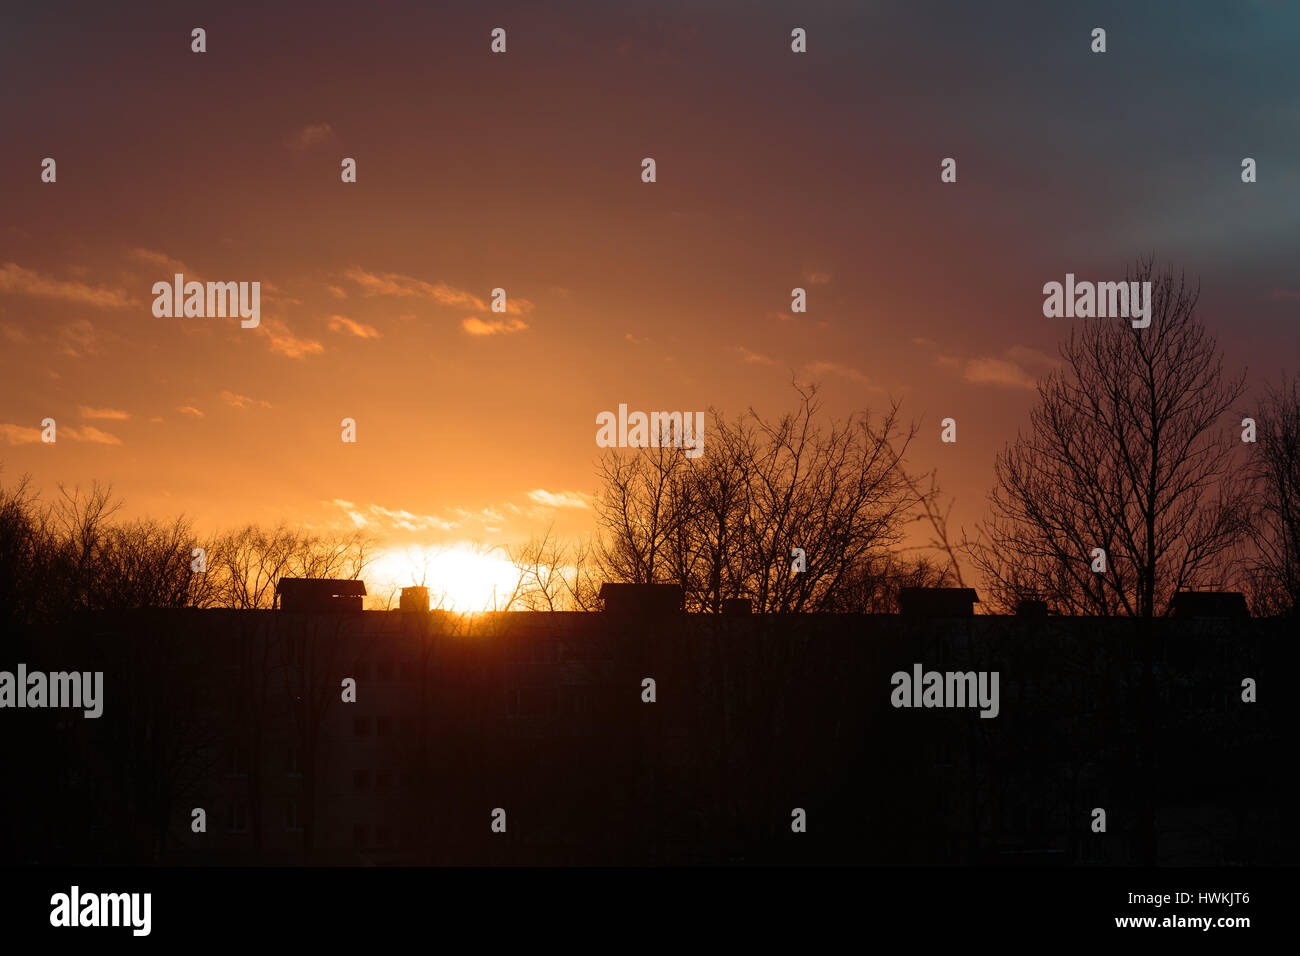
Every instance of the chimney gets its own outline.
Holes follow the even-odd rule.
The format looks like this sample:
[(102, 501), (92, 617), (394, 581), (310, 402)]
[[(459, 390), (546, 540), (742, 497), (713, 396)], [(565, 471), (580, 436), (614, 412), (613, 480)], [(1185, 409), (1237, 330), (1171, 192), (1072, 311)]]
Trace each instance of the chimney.
[(684, 612), (684, 596), (681, 586), (673, 584), (618, 584), (609, 582), (602, 584), (600, 594), (605, 612), (620, 615), (655, 615), (678, 614)]
[(279, 610), (294, 612), (329, 612), (362, 611), (362, 597), (367, 593), (363, 582), (358, 580), (285, 578), (279, 578), (275, 593)]
[(905, 587), (899, 591), (899, 603), (901, 612), (904, 616), (938, 618), (973, 616), (973, 604), (980, 602), (973, 588), (939, 588)]
[(399, 610), (413, 612), (427, 612), (429, 608), (429, 597), (427, 587), (412, 586), (414, 587), (402, 587), (399, 605)]

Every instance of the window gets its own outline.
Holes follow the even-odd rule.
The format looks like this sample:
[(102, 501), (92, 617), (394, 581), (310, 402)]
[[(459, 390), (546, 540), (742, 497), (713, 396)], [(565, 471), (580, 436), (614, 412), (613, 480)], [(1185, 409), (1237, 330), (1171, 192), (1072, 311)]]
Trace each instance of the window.
[(302, 832), (302, 827), (299, 814), (299, 802), (295, 799), (289, 799), (286, 804), (286, 830), (293, 832)]
[(356, 770), (353, 775), (354, 789), (360, 791), (367, 790), (369, 783), (369, 775), (367, 770)]
[(389, 789), (392, 784), (392, 775), (390, 771), (376, 771), (375, 776), (375, 790)]
[(404, 736), (414, 736), (417, 731), (417, 725), (416, 718), (412, 715), (405, 715), (401, 717), (401, 731)]
[(354, 675), (358, 681), (369, 679), (370, 668), (368, 663), (361, 662), (357, 662), (353, 668)]
[(248, 823), (246, 802), (240, 798), (233, 798), (228, 805), (228, 832), (235, 833), (243, 833), (247, 832)]
[(382, 716), (377, 718), (376, 730), (379, 736), (387, 736), (391, 733), (393, 721), (391, 717)]
[(367, 839), (367, 829), (365, 825), (359, 823), (354, 825), (353, 830), (353, 843), (357, 846), (365, 846)]
[(354, 734), (358, 736), (368, 736), (370, 732), (370, 727), (369, 718), (363, 717), (354, 718)]
[(242, 745), (235, 745), (231, 747), (229, 754), (229, 762), (227, 772), (228, 777), (247, 777), (247, 760)]
[(301, 769), (299, 757), (299, 749), (296, 747), (290, 747), (287, 752), (286, 771), (287, 775), (296, 777), (301, 775)]
[(382, 681), (391, 681), (393, 678), (393, 663), (384, 661), (386, 662), (381, 662), (376, 665), (376, 679)]
[(389, 826), (380, 824), (376, 828), (376, 835), (375, 840), (376, 846), (389, 846), (391, 843), (391, 830)]

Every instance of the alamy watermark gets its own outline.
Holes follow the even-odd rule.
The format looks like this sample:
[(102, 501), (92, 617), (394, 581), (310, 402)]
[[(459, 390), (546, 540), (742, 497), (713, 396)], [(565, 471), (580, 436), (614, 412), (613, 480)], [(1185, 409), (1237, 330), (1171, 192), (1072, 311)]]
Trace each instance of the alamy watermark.
[(911, 673), (899, 670), (891, 676), (891, 705), (896, 708), (967, 708), (980, 707), (980, 718), (996, 718), (999, 712), (999, 672), (978, 671), (954, 672), (923, 671), (923, 664), (915, 663)]
[(625, 447), (682, 447), (686, 458), (697, 459), (703, 452), (704, 412), (627, 412), (627, 404), (619, 404), (617, 413), (605, 410), (596, 415), (596, 444), (602, 448)]
[(156, 296), (153, 306), (153, 315), (160, 318), (181, 317), (240, 317), (242, 328), (256, 328), (260, 323), (260, 281), (244, 282), (212, 282), (184, 281), (183, 274), (176, 273), (170, 283), (164, 280), (154, 283), (151, 293)]
[(100, 718), (103, 708), (103, 672), (54, 672), (28, 671), (25, 664), (19, 663), (15, 672), (0, 671), (0, 708), (82, 708), (84, 718)]
[(1050, 318), (1106, 318), (1110, 317), (1131, 318), (1133, 328), (1147, 328), (1151, 323), (1151, 282), (1075, 282), (1074, 273), (1067, 273), (1065, 284), (1053, 281), (1045, 284), (1042, 291), (1045, 297), (1043, 315)]

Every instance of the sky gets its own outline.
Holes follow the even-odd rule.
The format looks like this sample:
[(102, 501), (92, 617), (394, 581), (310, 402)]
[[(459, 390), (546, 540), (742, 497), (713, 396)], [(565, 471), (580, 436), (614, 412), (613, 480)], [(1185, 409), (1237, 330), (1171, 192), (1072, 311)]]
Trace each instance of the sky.
[[(128, 516), (187, 514), (201, 531), (282, 520), (314, 530), (363, 527), (396, 549), (518, 543), (552, 523), (566, 537), (592, 530), (596, 413), (614, 408), (780, 412), (794, 406), (791, 378), (821, 383), (829, 415), (881, 408), (894, 398), (921, 428), (911, 461), (937, 472), (968, 529), (983, 516), (995, 453), (1027, 425), (1035, 378), (1051, 369), (1071, 320), (1043, 318), (1043, 284), (1065, 278), (1118, 279), (1140, 254), (1201, 280), (1200, 314), (1252, 391), (1294, 369), (1300, 353), (1300, 6), (1290, 3), (546, 3), (324, 3), (274, 6), (223, 4), (40, 4), (5, 12), (0, 61), (0, 482), (28, 474), (37, 489), (110, 481)], [(261, 282), (261, 320), (154, 316), (152, 286), (179, 272), (188, 280)], [(939, 421), (957, 419), (958, 443), (941, 444)], [(807, 289), (808, 312), (791, 313), (792, 288)], [(58, 442), (39, 442), (44, 417), (58, 422)], [(505, 288), (510, 312), (491, 312), (492, 289)], [(1241, 182), (1242, 157), (1257, 160), (1258, 182)], [(357, 182), (340, 182), (342, 158), (356, 159)], [(943, 158), (957, 160), (957, 182), (939, 181)], [(793, 28), (807, 30), (807, 53), (790, 51)], [(1093, 28), (1107, 30), (1107, 53), (1090, 51)], [(493, 28), (506, 29), (506, 53), (489, 51)], [(341, 442), (341, 419), (357, 421), (357, 442)], [(206, 53), (191, 52), (192, 28), (206, 30)], [(641, 182), (642, 158), (656, 159), (656, 182)], [(56, 159), (56, 182), (41, 182), (43, 158)]]

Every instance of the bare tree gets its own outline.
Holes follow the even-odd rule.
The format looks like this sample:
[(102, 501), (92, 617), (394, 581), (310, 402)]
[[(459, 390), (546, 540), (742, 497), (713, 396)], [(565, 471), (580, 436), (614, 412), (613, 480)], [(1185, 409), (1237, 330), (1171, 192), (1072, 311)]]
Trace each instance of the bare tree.
[(105, 529), (98, 549), (96, 573), (89, 584), (88, 605), (94, 608), (202, 607), (210, 603), (213, 583), (207, 574), (193, 571), (193, 551), (200, 546), (189, 522), (181, 516), (169, 524), (143, 519)]
[(29, 480), (25, 475), (16, 486), (9, 488), (0, 487), (0, 624), (6, 633), (30, 620), (37, 611), (50, 557), (47, 537), (35, 494), (31, 489)]
[(269, 530), (252, 524), (223, 534), (214, 541), (209, 552), (209, 574), (213, 575), (211, 602), (217, 606), (238, 609), (264, 609), (273, 607), (276, 583), (283, 577), (358, 579), (374, 558), (374, 543), (360, 532), (329, 536), (311, 535), (296, 531), (282, 523)]
[(527, 543), (505, 549), (517, 573), (517, 579), (510, 596), (502, 602), (500, 610), (583, 611), (597, 610), (599, 606), (599, 585), (592, 561), (594, 546), (590, 539), (566, 542), (556, 537), (553, 522), (542, 535), (531, 537)]
[[(634, 583), (679, 583), (692, 610), (720, 611), (724, 598), (749, 597), (759, 613), (828, 610), (842, 605), (841, 591), (861, 563), (884, 553), (900, 541), (907, 514), (916, 503), (901, 462), (915, 429), (903, 430), (896, 403), (877, 421), (865, 414), (823, 423), (816, 386), (795, 385), (799, 407), (771, 422), (751, 410), (731, 424), (713, 409), (711, 434), (701, 459), (687, 459), (682, 448), (662, 447), (608, 453), (599, 468), (603, 487), (596, 500), (597, 523), (602, 533), (600, 565), (607, 580)], [(799, 571), (792, 566), (792, 551), (802, 549), (805, 563)]]
[(1254, 500), (1250, 533), (1253, 549), (1247, 561), (1248, 577), (1252, 585), (1252, 607), (1256, 613), (1294, 613), (1300, 605), (1300, 379), (1284, 377), (1278, 387), (1269, 389), (1257, 417), (1257, 439), (1252, 473)]
[[(1217, 344), (1194, 315), (1198, 292), (1168, 270), (1156, 276), (1150, 259), (1139, 260), (1131, 279), (1152, 282), (1152, 312), (1147, 329), (1116, 318), (1079, 320), (1061, 351), (1066, 364), (1038, 385), (1039, 403), (1031, 417), (1032, 430), (1007, 446), (995, 461), (996, 485), (975, 557), (994, 602), (1006, 608), (1027, 597), (1045, 599), (1063, 613), (1151, 617), (1165, 612), (1176, 590), (1221, 583), (1227, 571), (1225, 557), (1241, 534), (1246, 501), (1234, 464), (1234, 433), (1225, 427), (1222, 417), (1242, 393), (1244, 377), (1226, 378)], [(1096, 548), (1105, 550), (1106, 572), (1092, 571)]]

